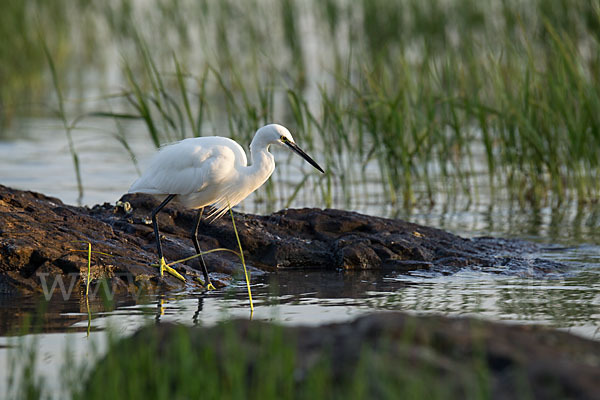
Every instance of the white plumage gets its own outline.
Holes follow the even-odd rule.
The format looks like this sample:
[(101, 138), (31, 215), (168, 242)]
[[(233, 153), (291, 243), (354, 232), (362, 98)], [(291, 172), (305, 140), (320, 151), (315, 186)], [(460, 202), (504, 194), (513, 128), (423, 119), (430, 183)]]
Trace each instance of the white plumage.
[(285, 144), (305, 158), (318, 169), (322, 171), (315, 162), (297, 147), (289, 131), (281, 125), (271, 124), (258, 130), (250, 146), (252, 164), (248, 166), (246, 154), (240, 145), (231, 139), (217, 136), (192, 138), (162, 147), (152, 160), (149, 167), (140, 178), (135, 181), (129, 189), (129, 193), (141, 192), (156, 195), (162, 199), (170, 194), (176, 194), (175, 198), (187, 208), (194, 209), (212, 205), (216, 208), (209, 216), (217, 218), (225, 213), (229, 207), (235, 206), (263, 184), (273, 173), (275, 166), (274, 159), (268, 149), (271, 144)]

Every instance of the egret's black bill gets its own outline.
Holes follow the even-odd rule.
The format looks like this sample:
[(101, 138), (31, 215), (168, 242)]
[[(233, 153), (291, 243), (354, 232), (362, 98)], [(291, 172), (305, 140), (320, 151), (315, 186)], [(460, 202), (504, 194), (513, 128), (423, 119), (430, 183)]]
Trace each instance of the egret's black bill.
[(308, 155), (294, 143), (289, 141), (285, 141), (284, 143), (294, 151), (302, 157), (310, 164), (322, 173), (324, 173), (324, 170)]

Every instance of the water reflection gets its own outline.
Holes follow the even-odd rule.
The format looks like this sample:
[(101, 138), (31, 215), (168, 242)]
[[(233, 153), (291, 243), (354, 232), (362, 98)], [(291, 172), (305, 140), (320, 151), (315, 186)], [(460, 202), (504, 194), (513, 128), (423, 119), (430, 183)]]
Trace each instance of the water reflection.
[[(462, 272), (453, 277), (422, 278), (421, 285), (408, 287), (403, 290), (369, 299), (371, 308), (396, 310), (401, 309), (419, 313), (433, 313), (447, 315), (467, 315), (514, 322), (542, 324), (564, 329), (573, 328), (582, 335), (597, 338), (600, 315), (600, 287), (591, 280), (598, 282), (600, 272), (597, 268), (594, 272), (581, 273), (573, 277), (552, 280), (520, 279), (496, 276), (478, 272)], [(411, 279), (404, 277), (397, 277), (401, 280)], [(412, 282), (420, 280), (416, 278)]]
[[(464, 270), (452, 275), (417, 271), (411, 275), (374, 271), (285, 271), (265, 275), (254, 281), (252, 290), (255, 301), (256, 318), (282, 321), (289, 324), (324, 322), (347, 319), (364, 312), (389, 310), (462, 316), (467, 315), (523, 323), (543, 324), (562, 329), (574, 329), (581, 335), (597, 338), (600, 319), (600, 264), (596, 258), (600, 251), (595, 245), (579, 249), (570, 249), (546, 255), (559, 259), (570, 259), (586, 267), (563, 276), (556, 275), (551, 279), (523, 278), (474, 270)], [(186, 292), (153, 296), (116, 298), (112, 304), (95, 298), (90, 299), (89, 316), (85, 299), (79, 298), (64, 301), (55, 296), (46, 304), (41, 297), (6, 298), (0, 299), (0, 336), (18, 333), (18, 329), (25, 324), (26, 315), (33, 315), (31, 330), (42, 333), (63, 332), (81, 332), (102, 330), (109, 326), (117, 326), (129, 332), (153, 319), (158, 324), (166, 321), (197, 325), (212, 324), (220, 320), (234, 316), (245, 318), (251, 317), (245, 285), (241, 282), (228, 288), (210, 292)]]
[(341, 299), (339, 298), (356, 299), (369, 297), (371, 292), (385, 292), (402, 288), (411, 283), (398, 282), (388, 279), (393, 274), (380, 271), (364, 270), (366, 271), (283, 271), (265, 276), (263, 289), (260, 293), (267, 298), (271, 297), (279, 299), (279, 304), (285, 304), (299, 300), (303, 297)]
[[(114, 302), (108, 302), (98, 297), (92, 297), (88, 300), (84, 296), (76, 294), (66, 300), (57, 293), (47, 301), (43, 295), (23, 296), (0, 296), (0, 336), (19, 335), (25, 333), (52, 333), (75, 332), (85, 332), (89, 329), (93, 330), (94, 326), (91, 322), (89, 328), (87, 323), (100, 316), (118, 312), (123, 309), (150, 301), (148, 298), (136, 299), (129, 297), (116, 297)], [(136, 313), (148, 313), (144, 308), (139, 308)], [(78, 325), (82, 321), (86, 322), (85, 326)]]

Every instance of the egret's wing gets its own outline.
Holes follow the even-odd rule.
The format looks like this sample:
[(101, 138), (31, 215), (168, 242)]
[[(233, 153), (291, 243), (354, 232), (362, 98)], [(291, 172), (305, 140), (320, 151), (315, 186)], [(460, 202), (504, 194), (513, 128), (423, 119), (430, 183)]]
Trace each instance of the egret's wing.
[(215, 144), (204, 146), (183, 140), (176, 144), (164, 147), (156, 154), (147, 170), (130, 188), (129, 193), (138, 192), (154, 194), (178, 194), (185, 195), (202, 190), (210, 185), (218, 184), (229, 177), (234, 170), (236, 160), (234, 152), (227, 146)]

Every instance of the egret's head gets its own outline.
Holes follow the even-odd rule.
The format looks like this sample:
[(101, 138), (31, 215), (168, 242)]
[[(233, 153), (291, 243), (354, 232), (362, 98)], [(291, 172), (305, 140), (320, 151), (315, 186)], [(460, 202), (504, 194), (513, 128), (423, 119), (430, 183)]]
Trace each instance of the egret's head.
[(270, 124), (259, 129), (256, 134), (256, 138), (260, 137), (264, 141), (269, 144), (277, 144), (288, 148), (295, 152), (303, 158), (314, 167), (324, 174), (324, 170), (309, 156), (297, 146), (291, 134), (287, 128), (277, 124)]
[(286, 141), (294, 143), (294, 139), (288, 129), (281, 125), (275, 124), (269, 124), (259, 129), (256, 133), (255, 139), (263, 145), (270, 144), (284, 145)]
[(276, 131), (277, 139), (277, 143), (281, 145), (285, 145), (288, 142), (295, 143), (295, 142), (291, 134), (288, 129), (283, 126), (276, 124), (271, 124), (270, 126)]

